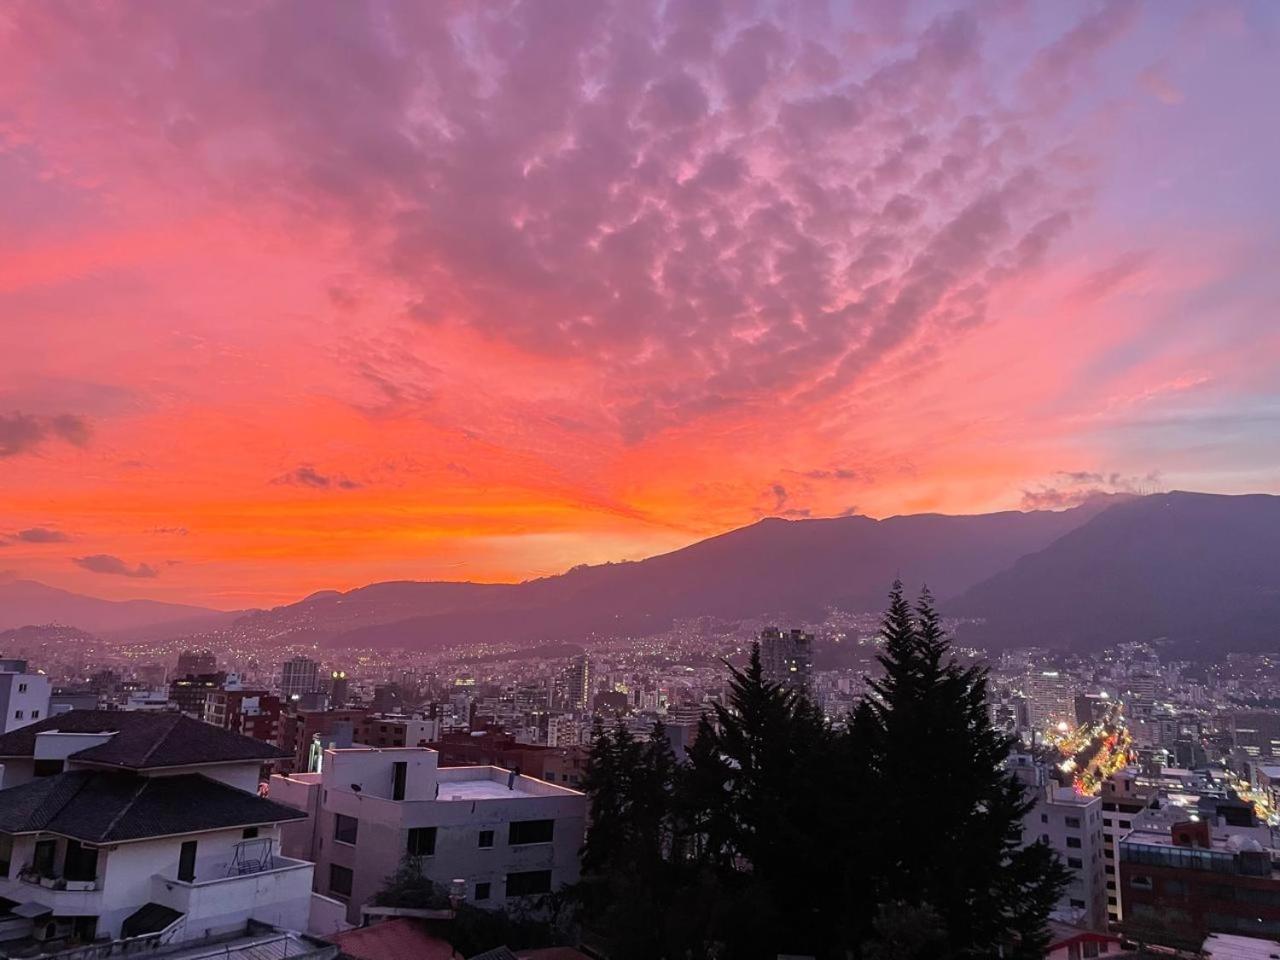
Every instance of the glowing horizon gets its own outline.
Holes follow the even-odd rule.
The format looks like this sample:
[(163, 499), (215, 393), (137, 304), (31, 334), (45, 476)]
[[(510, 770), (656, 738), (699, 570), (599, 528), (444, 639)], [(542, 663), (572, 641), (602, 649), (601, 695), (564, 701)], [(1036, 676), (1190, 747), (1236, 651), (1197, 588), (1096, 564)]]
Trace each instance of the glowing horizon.
[(1071, 506), (1089, 493), (1179, 488), (1228, 493), (1280, 491), (1280, 189), (1280, 131), (1270, 92), (1280, 88), (1279, 9), (1263, 2), (907, 3), (624, 2), (567, 4), (246, 3), (214, 5), (64, 4), (40, 0), (0, 11), (0, 572), (106, 598), (142, 597), (220, 607), (263, 606), (385, 579), (516, 580), (664, 552), (767, 516), (883, 515)]

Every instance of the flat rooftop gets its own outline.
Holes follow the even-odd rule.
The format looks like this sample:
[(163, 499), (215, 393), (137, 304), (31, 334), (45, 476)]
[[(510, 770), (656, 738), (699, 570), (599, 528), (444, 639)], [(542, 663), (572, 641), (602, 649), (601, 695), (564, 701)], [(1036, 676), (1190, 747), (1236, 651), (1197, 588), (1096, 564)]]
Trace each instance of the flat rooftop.
[(438, 800), (443, 801), (469, 801), (481, 799), (506, 799), (530, 795), (526, 792), (520, 789), (518, 783), (515, 789), (508, 789), (506, 783), (488, 779), (475, 779), (473, 780), (443, 781), (439, 783)]

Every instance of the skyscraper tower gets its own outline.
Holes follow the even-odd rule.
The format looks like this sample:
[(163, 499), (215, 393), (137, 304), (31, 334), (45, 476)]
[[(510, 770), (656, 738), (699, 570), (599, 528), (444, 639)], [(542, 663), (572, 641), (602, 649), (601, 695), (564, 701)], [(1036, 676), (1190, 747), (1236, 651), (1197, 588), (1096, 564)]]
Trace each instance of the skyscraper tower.
[(304, 656), (298, 656), (282, 663), (281, 686), (282, 696), (286, 699), (300, 698), (302, 694), (314, 692), (319, 689), (319, 663)]
[(799, 693), (809, 693), (812, 668), (812, 649), (814, 636), (797, 629), (785, 631), (772, 627), (762, 631), (759, 638), (761, 661), (765, 678), (771, 682), (780, 684)]

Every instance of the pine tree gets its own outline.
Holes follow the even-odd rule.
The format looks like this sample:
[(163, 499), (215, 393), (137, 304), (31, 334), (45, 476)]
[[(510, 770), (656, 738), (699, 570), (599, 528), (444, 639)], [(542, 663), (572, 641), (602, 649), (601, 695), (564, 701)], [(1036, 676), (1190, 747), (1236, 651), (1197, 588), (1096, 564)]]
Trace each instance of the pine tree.
[(1043, 849), (1021, 848), (1022, 818), (1031, 805), (1018, 781), (1003, 767), (1013, 744), (992, 727), (986, 707), (986, 671), (956, 664), (931, 597), (926, 590), (912, 612), (895, 582), (882, 628), (884, 677), (872, 684), (873, 693), (854, 722), (854, 736), (863, 736), (877, 790), (886, 800), (882, 823), (884, 841), (875, 852), (877, 901), (930, 907), (942, 919), (951, 948), (959, 954), (991, 952), (999, 944), (1008, 956), (1037, 956), (1045, 919), (1065, 880), (1065, 872)]

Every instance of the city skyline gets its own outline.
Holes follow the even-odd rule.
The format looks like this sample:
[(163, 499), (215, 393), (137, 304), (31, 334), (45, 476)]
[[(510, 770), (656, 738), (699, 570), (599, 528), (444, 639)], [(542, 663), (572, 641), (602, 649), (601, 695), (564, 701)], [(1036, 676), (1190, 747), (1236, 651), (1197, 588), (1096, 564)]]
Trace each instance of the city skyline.
[(664, 552), (761, 518), (1063, 507), (1094, 491), (1278, 492), (1276, 273), (1278, 138), (1267, 95), (1280, 80), (1275, 7), (1245, 3), (893, 3), (824, 13), (820, 5), (592, 4), (551, 15), (459, 5), (189, 6), (11, 4), (0, 15), (0, 198), (8, 227), (0, 241), (0, 570), (92, 595), (243, 608), (386, 579), (513, 580)]

